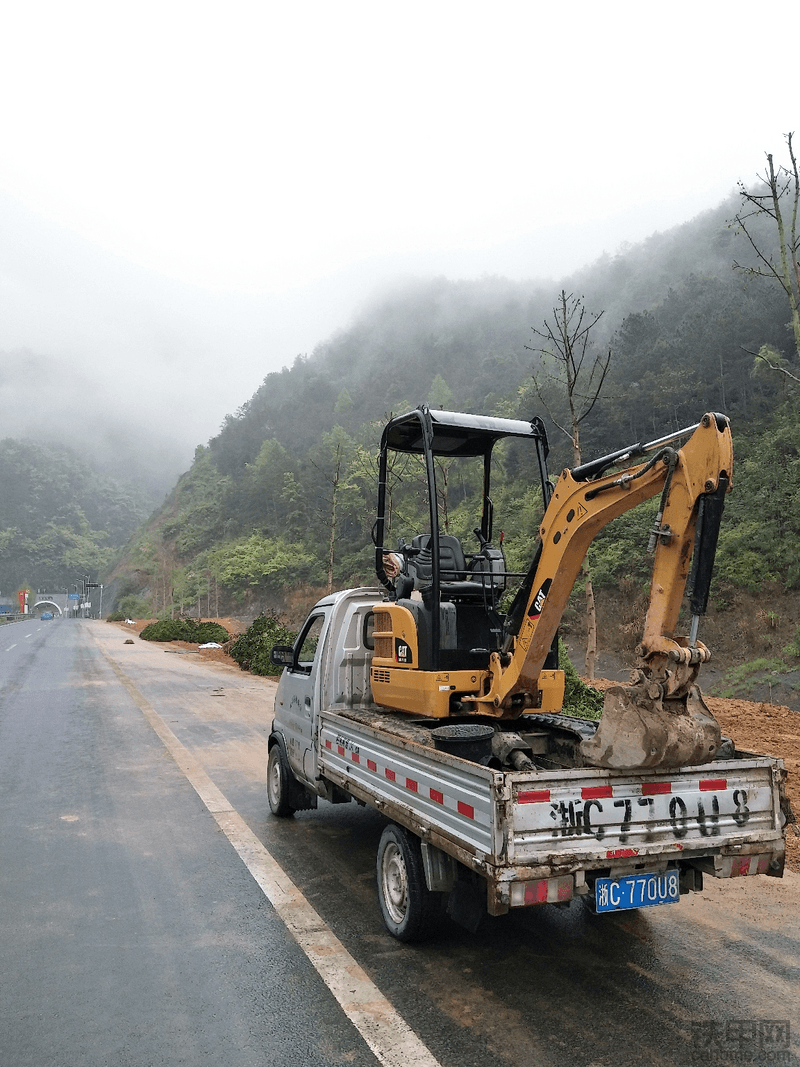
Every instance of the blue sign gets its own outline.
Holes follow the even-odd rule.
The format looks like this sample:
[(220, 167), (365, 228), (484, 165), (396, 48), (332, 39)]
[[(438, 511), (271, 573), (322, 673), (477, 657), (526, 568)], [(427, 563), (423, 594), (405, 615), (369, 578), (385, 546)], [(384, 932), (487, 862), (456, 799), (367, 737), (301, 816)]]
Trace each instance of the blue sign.
[(68, 599), (71, 600), (80, 600), (82, 594), (72, 593), (68, 595)]

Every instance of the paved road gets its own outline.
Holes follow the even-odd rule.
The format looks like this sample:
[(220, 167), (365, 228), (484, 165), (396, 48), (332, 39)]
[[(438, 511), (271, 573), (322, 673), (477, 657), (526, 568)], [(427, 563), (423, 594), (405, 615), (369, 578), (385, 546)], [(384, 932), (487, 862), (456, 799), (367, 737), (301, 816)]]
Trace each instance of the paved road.
[[(800, 879), (746, 879), (716, 884), (673, 907), (598, 918), (576, 901), (564, 910), (532, 909), (485, 923), (475, 936), (448, 925), (430, 946), (407, 948), (388, 937), (379, 918), (373, 866), (383, 818), (356, 805), (324, 806), (285, 821), (269, 817), (262, 787), (272, 683), (139, 642), (127, 646), (121, 629), (101, 622), (31, 622), (0, 630), (0, 932), (5, 980), (0, 987), (0, 1063), (14, 1067), (191, 1064), (390, 1064), (377, 1032), (398, 1033), (395, 1060), (411, 1067), (483, 1067), (488, 1062), (547, 1067), (744, 1062), (800, 1063), (798, 1003), (800, 988)], [(765, 1023), (797, 1023), (786, 1048), (785, 1031)], [(291, 925), (318, 968), (287, 930)]]
[[(0, 631), (0, 739), (0, 792), (3, 814), (0, 835), (0, 930), (4, 979), (0, 985), (0, 1062), (5, 1067), (101, 1067), (286, 1065), (375, 1064), (375, 1060), (284, 927), (92, 639), (91, 624), (75, 621), (23, 623)], [(163, 686), (192, 704), (194, 678)]]

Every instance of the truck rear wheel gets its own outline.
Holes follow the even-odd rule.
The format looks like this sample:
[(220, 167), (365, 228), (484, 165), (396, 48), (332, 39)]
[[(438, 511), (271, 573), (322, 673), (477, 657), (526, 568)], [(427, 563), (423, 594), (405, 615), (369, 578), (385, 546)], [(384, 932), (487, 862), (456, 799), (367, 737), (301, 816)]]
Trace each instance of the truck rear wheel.
[(401, 942), (421, 941), (432, 933), (434, 924), (441, 911), (442, 894), (432, 892), (427, 888), (419, 840), (398, 825), (390, 824), (383, 831), (377, 853), (377, 874), (379, 901), (385, 925), (391, 934)]
[(268, 759), (266, 781), (266, 788), (269, 805), (273, 814), (278, 817), (286, 817), (294, 814), (297, 809), (290, 801), (292, 793), (293, 779), (280, 744), (275, 743), (270, 750)]

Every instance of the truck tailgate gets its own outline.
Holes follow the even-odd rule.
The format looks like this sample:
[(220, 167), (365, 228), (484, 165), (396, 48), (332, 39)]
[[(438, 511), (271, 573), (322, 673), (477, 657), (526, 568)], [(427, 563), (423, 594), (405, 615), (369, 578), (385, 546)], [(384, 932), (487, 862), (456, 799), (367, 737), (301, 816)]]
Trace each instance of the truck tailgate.
[(723, 847), (782, 841), (782, 834), (776, 761), (768, 758), (728, 760), (661, 774), (599, 771), (583, 769), (542, 772), (534, 777), (513, 774), (511, 828), (508, 840), (508, 862), (515, 864), (537, 864), (545, 854), (557, 863), (559, 858), (581, 853), (593, 864), (642, 855), (716, 850)]

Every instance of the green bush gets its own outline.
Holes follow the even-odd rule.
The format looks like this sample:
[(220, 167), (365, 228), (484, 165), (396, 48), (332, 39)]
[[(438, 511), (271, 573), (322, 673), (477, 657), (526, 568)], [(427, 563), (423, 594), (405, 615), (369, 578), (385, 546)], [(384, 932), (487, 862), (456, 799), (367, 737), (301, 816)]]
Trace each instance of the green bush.
[(792, 638), (791, 642), (782, 649), (783, 655), (794, 657), (800, 657), (800, 627), (797, 627)]
[(231, 648), (230, 653), (242, 669), (258, 675), (278, 676), (283, 669), (271, 663), (270, 654), (274, 645), (293, 645), (297, 635), (283, 625), (275, 613), (258, 617), (245, 632), (238, 637)]
[(247, 537), (216, 546), (209, 554), (209, 562), (218, 580), (229, 589), (240, 589), (268, 584), (282, 588), (298, 583), (311, 580), (318, 566), (318, 560), (299, 545), (290, 543), (280, 538), (268, 538), (256, 532)]
[(565, 672), (565, 692), (562, 713), (570, 716), (594, 720), (600, 719), (604, 697), (603, 693), (587, 685), (582, 681), (570, 660), (564, 642), (559, 637), (559, 668)]
[(191, 619), (165, 619), (150, 624), (144, 628), (139, 636), (144, 640), (165, 642), (174, 641), (185, 641), (190, 643), (201, 644), (212, 642), (223, 644), (231, 638), (228, 632), (219, 624), (212, 622), (198, 623)]
[(126, 618), (125, 614), (120, 611), (114, 611), (108, 615), (106, 621), (111, 622), (124, 622)]
[(151, 610), (148, 602), (136, 594), (129, 594), (119, 598), (115, 607), (115, 613), (122, 614), (123, 620), (127, 618), (140, 619), (151, 617)]

